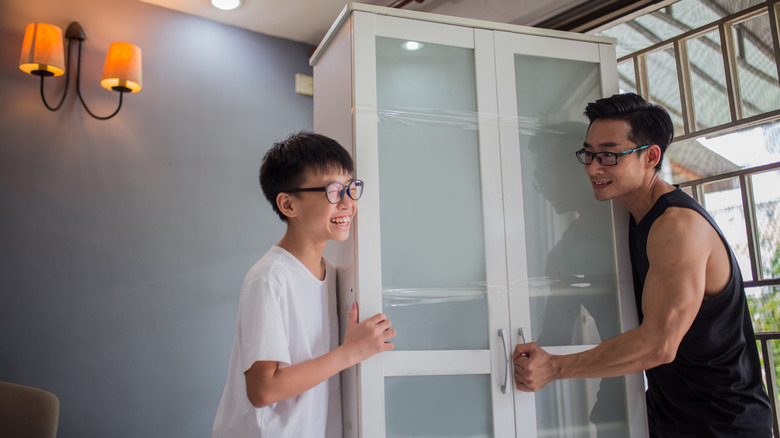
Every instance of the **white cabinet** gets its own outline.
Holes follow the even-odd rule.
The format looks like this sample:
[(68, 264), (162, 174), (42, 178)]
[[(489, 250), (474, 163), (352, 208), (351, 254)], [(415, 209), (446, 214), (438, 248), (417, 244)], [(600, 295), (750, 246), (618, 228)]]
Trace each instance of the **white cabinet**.
[(596, 202), (586, 177), (574, 154), (583, 142), (587, 125), (582, 114), (586, 103), (617, 91), (615, 52), (610, 39), (469, 20), (350, 3), (312, 57), (314, 69), (314, 131), (336, 138), (354, 154), (357, 176), (366, 182), (350, 240), (328, 247), (327, 255), (339, 268), (339, 298), (343, 324), (352, 301), (359, 301), (361, 314), (387, 313), (398, 333), (395, 350), (377, 355), (343, 374), (345, 437), (639, 437), (647, 435), (642, 376), (611, 379), (577, 379), (555, 382), (534, 395), (514, 390), (509, 355), (524, 336), (554, 353), (580, 352), (637, 324), (625, 242), (627, 213), (616, 205)]

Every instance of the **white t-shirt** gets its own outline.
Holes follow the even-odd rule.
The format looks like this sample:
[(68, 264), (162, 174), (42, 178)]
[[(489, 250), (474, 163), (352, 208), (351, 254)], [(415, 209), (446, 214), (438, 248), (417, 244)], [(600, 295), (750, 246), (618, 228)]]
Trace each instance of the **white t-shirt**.
[(295, 256), (277, 246), (273, 246), (249, 271), (243, 283), (240, 299), (236, 334), (232, 351), (227, 381), (212, 429), (212, 438), (234, 438), (253, 437), (276, 438), (322, 437), (331, 438), (342, 437), (340, 392), (338, 375), (299, 395), (263, 408), (254, 408), (247, 398), (244, 373), (256, 361), (276, 361), (282, 367), (306, 361), (322, 355), (338, 346), (338, 324), (336, 302), (336, 268), (326, 261), (326, 279), (320, 282)]

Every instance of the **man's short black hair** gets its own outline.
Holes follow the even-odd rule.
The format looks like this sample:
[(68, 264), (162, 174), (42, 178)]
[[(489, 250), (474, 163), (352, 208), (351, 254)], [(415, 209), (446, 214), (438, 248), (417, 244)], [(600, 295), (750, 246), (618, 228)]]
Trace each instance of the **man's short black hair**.
[(341, 171), (352, 174), (354, 169), (353, 160), (347, 151), (336, 141), (323, 135), (310, 132), (302, 131), (274, 144), (266, 153), (260, 168), (259, 177), (260, 184), (265, 196), (281, 219), (286, 222), (287, 218), (279, 209), (276, 202), (278, 194), (297, 188), (305, 181), (307, 171), (326, 173), (337, 171)]
[(584, 113), (590, 121), (590, 126), (596, 120), (600, 119), (615, 120), (623, 120), (629, 123), (631, 130), (628, 138), (638, 146), (643, 146), (647, 144), (657, 144), (661, 150), (661, 159), (656, 167), (656, 171), (660, 170), (664, 153), (672, 141), (674, 133), (674, 128), (668, 112), (661, 106), (647, 102), (644, 98), (634, 93), (626, 93), (624, 94), (616, 94), (610, 97), (600, 99), (587, 105)]

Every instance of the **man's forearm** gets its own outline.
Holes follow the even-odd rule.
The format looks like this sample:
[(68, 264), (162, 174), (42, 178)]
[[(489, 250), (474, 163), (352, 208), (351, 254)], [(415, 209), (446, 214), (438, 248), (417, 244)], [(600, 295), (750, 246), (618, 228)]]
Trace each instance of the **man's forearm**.
[(655, 335), (646, 328), (640, 326), (608, 340), (589, 350), (579, 353), (567, 355), (553, 356), (552, 360), (556, 379), (575, 378), (590, 378), (613, 377), (629, 374), (652, 368), (672, 360), (674, 355), (670, 359), (663, 341), (654, 340)]

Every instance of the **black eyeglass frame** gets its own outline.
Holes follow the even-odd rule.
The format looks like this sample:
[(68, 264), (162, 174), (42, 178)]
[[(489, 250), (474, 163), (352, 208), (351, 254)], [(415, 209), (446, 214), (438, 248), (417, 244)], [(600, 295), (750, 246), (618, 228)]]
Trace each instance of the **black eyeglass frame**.
[[(590, 165), (593, 161), (593, 157), (598, 161), (600, 165), (607, 166), (616, 166), (618, 163), (618, 158), (622, 156), (634, 153), (634, 152), (642, 150), (652, 146), (651, 143), (640, 147), (618, 153), (610, 152), (600, 152), (596, 153), (587, 151), (583, 148), (575, 152), (578, 162), (585, 165)], [(614, 156), (615, 160), (615, 164), (607, 164), (602, 161), (605, 156)], [(585, 161), (590, 157), (590, 162)], [(581, 157), (585, 156), (585, 160)]]
[[(287, 193), (304, 192), (325, 192), (327, 201), (332, 204), (337, 204), (341, 202), (345, 195), (356, 201), (362, 196), (364, 185), (364, 181), (357, 179), (353, 179), (346, 185), (336, 182), (331, 183), (323, 187), (307, 188), (297, 188), (286, 191)], [(334, 202), (328, 197), (328, 188), (335, 185), (341, 188), (338, 190), (339, 196), (338, 200)], [(349, 188), (353, 185), (355, 185), (357, 191), (358, 186), (360, 188), (356, 197), (351, 196)]]

